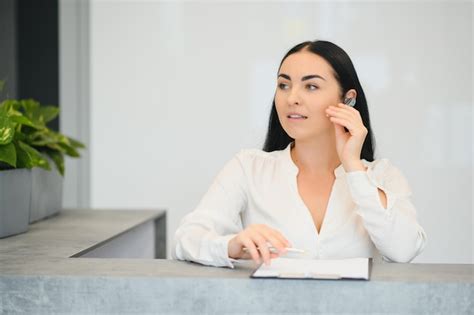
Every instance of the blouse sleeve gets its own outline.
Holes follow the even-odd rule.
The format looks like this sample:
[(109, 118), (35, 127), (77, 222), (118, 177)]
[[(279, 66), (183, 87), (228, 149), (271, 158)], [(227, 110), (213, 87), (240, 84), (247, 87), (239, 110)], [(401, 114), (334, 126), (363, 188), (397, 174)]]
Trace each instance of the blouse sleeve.
[(171, 255), (173, 259), (188, 260), (207, 265), (235, 268), (228, 256), (228, 242), (243, 228), (240, 214), (245, 208), (247, 203), (245, 178), (241, 162), (242, 151), (229, 160), (216, 177), (208, 190), (194, 210), (182, 219), (174, 236)]
[[(412, 193), (409, 184), (401, 172), (386, 159), (380, 159), (371, 164), (366, 171), (355, 171), (346, 173), (349, 189), (356, 207), (356, 213), (362, 218), (364, 226), (374, 244), (381, 254), (384, 260), (394, 262), (409, 262), (422, 252), (426, 245), (427, 238), (424, 230), (417, 221), (415, 208), (410, 199)], [(387, 208), (383, 207), (379, 196), (378, 189), (382, 190), (385, 194), (387, 199)]]

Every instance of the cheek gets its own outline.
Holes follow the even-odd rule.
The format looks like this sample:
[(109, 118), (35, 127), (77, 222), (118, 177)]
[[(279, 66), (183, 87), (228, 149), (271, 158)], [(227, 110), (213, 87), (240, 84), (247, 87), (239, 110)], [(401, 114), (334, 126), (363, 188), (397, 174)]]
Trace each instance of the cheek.
[(280, 117), (280, 112), (282, 112), (285, 106), (283, 105), (285, 104), (283, 98), (277, 92), (275, 95), (274, 101), (275, 99), (275, 106), (278, 114)]
[(276, 92), (275, 95), (274, 100), (275, 98), (275, 105), (278, 107), (276, 108), (281, 107), (281, 106), (283, 102), (283, 98), (281, 94), (282, 93)]
[(313, 117), (326, 117), (326, 109), (329, 105), (328, 103), (323, 100), (319, 99), (313, 99), (312, 102), (309, 102), (307, 107), (308, 113), (309, 114)]
[(310, 101), (310, 108), (311, 112), (315, 114), (322, 115), (326, 118), (326, 110), (329, 106), (333, 106), (337, 105), (338, 101), (331, 95), (326, 95), (322, 93), (318, 94), (318, 95), (313, 97)]

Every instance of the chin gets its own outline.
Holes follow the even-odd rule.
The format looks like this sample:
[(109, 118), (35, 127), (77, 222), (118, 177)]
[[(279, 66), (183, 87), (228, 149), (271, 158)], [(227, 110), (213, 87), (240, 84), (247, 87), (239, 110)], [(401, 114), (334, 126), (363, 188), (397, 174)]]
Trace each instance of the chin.
[(326, 134), (329, 132), (329, 128), (322, 129), (310, 130), (300, 129), (296, 130), (293, 128), (286, 128), (284, 127), (285, 132), (292, 138), (299, 141), (303, 140), (312, 139), (321, 135)]

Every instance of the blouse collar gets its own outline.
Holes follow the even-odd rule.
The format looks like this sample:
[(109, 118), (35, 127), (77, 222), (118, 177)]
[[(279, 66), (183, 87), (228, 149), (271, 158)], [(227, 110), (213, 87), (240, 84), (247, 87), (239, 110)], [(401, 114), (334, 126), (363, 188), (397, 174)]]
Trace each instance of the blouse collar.
[[(282, 152), (284, 156), (285, 162), (291, 172), (292, 172), (296, 175), (297, 174), (299, 170), (297, 166), (295, 164), (291, 157), (291, 148), (294, 141), (293, 141), (288, 144), (288, 145)], [(343, 167), (342, 162), (334, 171), (335, 176), (336, 178), (344, 176), (346, 173)], [(364, 165), (369, 166), (369, 161), (368, 163), (365, 159), (361, 159), (364, 164)]]

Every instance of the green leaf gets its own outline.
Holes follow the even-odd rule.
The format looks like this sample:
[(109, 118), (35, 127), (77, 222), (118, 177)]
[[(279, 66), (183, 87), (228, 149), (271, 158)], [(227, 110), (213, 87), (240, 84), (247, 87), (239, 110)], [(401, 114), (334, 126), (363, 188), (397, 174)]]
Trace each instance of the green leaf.
[(10, 142), (10, 143), (4, 145), (0, 145), (0, 161), (4, 162), (14, 167), (16, 167), (17, 158), (16, 151), (14, 144)]
[(31, 120), (34, 125), (41, 127), (45, 127), (46, 125), (44, 120), (44, 116), (41, 114), (40, 103), (32, 99), (28, 99), (26, 100), (21, 100), (20, 103), (24, 111), (24, 115)]
[(85, 148), (85, 145), (81, 142), (70, 137), (68, 137), (68, 139), (71, 145), (75, 148)]
[(6, 144), (11, 142), (13, 138), (15, 131), (14, 126), (15, 128), (15, 123), (2, 111), (0, 111), (0, 145)]
[(42, 120), (46, 123), (52, 120), (58, 116), (59, 112), (59, 108), (55, 106), (50, 106), (52, 105), (48, 106), (43, 106), (39, 107), (39, 115), (42, 116)]
[(57, 132), (51, 131), (51, 132), (56, 139), (57, 139), (57, 143), (60, 143), (71, 146), (69, 139), (65, 136)]
[(17, 151), (17, 168), (26, 168), (30, 169), (34, 167), (39, 167), (47, 170), (51, 169), (49, 164), (47, 160), (34, 148), (27, 144), (21, 141), (15, 142), (15, 144)]
[(22, 133), (18, 132), (17, 131), (14, 135), (14, 140), (12, 141), (21, 141), (25, 142), (26, 140), (26, 135)]
[(15, 110), (15, 111), (19, 110), (20, 106), (19, 102), (17, 100), (11, 99), (6, 99), (0, 103), (0, 109), (5, 110), (8, 112), (11, 110)]
[(71, 157), (80, 157), (80, 155), (78, 151), (73, 147), (69, 145), (62, 143), (58, 143), (59, 146), (63, 149), (65, 154)]
[[(7, 138), (5, 130), (4, 141), (10, 141), (13, 145), (16, 155), (16, 168), (26, 168), (41, 167), (49, 170), (51, 162), (46, 158), (47, 156), (53, 161), (61, 175), (64, 175), (65, 170), (64, 161), (64, 156), (80, 157), (79, 148), (85, 148), (85, 145), (79, 141), (49, 129), (47, 123), (51, 121), (57, 117), (59, 113), (59, 108), (51, 105), (47, 106), (43, 106), (38, 102), (32, 99), (27, 99), (23, 100), (7, 100), (0, 103), (0, 117), (5, 117), (3, 123), (13, 130), (11, 135), (9, 130)], [(8, 159), (11, 163), (11, 149), (9, 146), (9, 155)], [(2, 162), (0, 157), (0, 168), (2, 163), (8, 167), (7, 163)], [(0, 132), (0, 142), (2, 134)]]
[(14, 135), (14, 131), (13, 127), (9, 126), (11, 127), (0, 127), (0, 145), (2, 145), (10, 143), (12, 140)]
[(45, 146), (49, 144), (55, 144), (58, 142), (58, 138), (51, 132), (47, 129), (43, 129), (36, 131), (32, 132), (27, 135), (27, 143), (33, 146)]
[(64, 156), (60, 152), (51, 150), (46, 150), (45, 152), (53, 161), (55, 163), (56, 167), (61, 175), (64, 176)]
[(45, 145), (46, 148), (61, 152), (62, 153), (66, 153), (66, 150), (59, 145), (60, 144), (54, 143), (49, 143)]
[(30, 119), (24, 116), (20, 115), (14, 115), (16, 116), (11, 116), (10, 119), (14, 122), (18, 124), (29, 126), (36, 129), (40, 129), (43, 128), (42, 126), (34, 124)]
[(32, 99), (23, 99), (25, 100), (20, 100), (20, 104), (23, 109), (24, 109), (26, 116), (31, 118), (32, 114), (38, 109), (40, 105), (39, 102), (36, 101)]
[(21, 105), (19, 101), (12, 99), (7, 99), (0, 104), (0, 109), (4, 109), (10, 117), (11, 116), (19, 116), (23, 115), (20, 111)]

